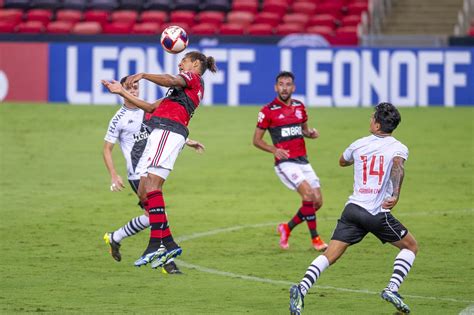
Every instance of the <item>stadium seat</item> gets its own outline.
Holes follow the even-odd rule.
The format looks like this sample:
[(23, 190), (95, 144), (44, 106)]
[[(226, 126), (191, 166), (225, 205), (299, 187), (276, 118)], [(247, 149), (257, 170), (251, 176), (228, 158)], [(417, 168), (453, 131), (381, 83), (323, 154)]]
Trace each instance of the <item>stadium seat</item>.
[(200, 8), (200, 1), (198, 0), (174, 0), (174, 10), (185, 10), (198, 11)]
[(334, 28), (339, 24), (339, 20), (334, 16), (329, 14), (320, 14), (315, 16), (311, 17), (308, 23), (308, 26), (327, 26), (333, 28)]
[(136, 22), (138, 18), (138, 12), (134, 10), (120, 10), (112, 12), (111, 17), (111, 21), (114, 22), (126, 22), (132, 24)]
[(167, 12), (158, 10), (149, 10), (147, 11), (143, 11), (140, 16), (141, 23), (142, 22), (152, 22), (156, 23), (161, 24), (165, 23), (168, 19), (168, 15)]
[(273, 31), (273, 27), (269, 24), (253, 24), (249, 26), (247, 30), (249, 35), (255, 35), (253, 36), (260, 35), (273, 35), (274, 29)]
[(52, 19), (53, 15), (53, 11), (46, 9), (32, 9), (26, 12), (26, 20), (29, 21), (39, 21), (44, 24), (42, 25), (47, 25)]
[(219, 33), (222, 35), (244, 35), (245, 33), (245, 28), (243, 25), (237, 24), (226, 23), (221, 25)]
[(145, 0), (145, 4), (144, 2), (143, 7), (146, 10), (159, 10), (168, 11), (171, 9), (171, 5), (169, 0)]
[(358, 45), (358, 28), (355, 26), (343, 26), (336, 29), (335, 33), (335, 37), (331, 43), (333, 44), (340, 45)]
[(70, 33), (74, 25), (74, 22), (59, 20), (61, 21), (54, 21), (50, 23), (46, 26), (46, 32), (52, 34), (66, 34)]
[(14, 8), (25, 9), (29, 9), (31, 5), (30, 4), (30, 0), (4, 0), (4, 8)]
[(319, 14), (329, 14), (334, 16), (338, 18), (342, 16), (344, 7), (344, 2), (341, 0), (332, 0), (330, 1), (321, 3), (317, 5), (316, 9), (316, 13)]
[(204, 0), (201, 6), (201, 9), (203, 10), (212, 11), (210, 10), (219, 11), (228, 11), (230, 8), (230, 4), (228, 0)]
[(102, 32), (102, 28), (101, 23), (92, 21), (87, 21), (85, 22), (79, 22), (75, 24), (71, 32), (71, 33), (75, 34), (86, 35), (90, 35), (99, 34)]
[(291, 24), (282, 24), (278, 25), (275, 29), (275, 33), (278, 35), (287, 35), (297, 33), (304, 33), (305, 28), (304, 27), (302, 24), (297, 24), (293, 23)]
[(187, 23), (181, 22), (172, 22), (174, 23), (168, 22), (170, 23), (165, 23), (161, 25), (160, 26), (159, 31), (160, 33), (166, 28), (170, 26), (177, 25), (175, 26), (180, 26), (182, 28), (187, 32), (189, 32), (190, 28), (190, 27)]
[(131, 32), (135, 34), (148, 34), (152, 35), (154, 34), (158, 34), (160, 26), (160, 24), (159, 23), (151, 22), (142, 22), (144, 23), (139, 23), (135, 24), (132, 26), (132, 30)]
[(244, 26), (248, 26), (249, 25), (253, 22), (255, 17), (253, 13), (249, 12), (241, 11), (230, 11), (227, 15), (227, 23), (232, 24), (239, 24)]
[(280, 15), (272, 12), (259, 12), (255, 18), (254, 23), (257, 24), (268, 24), (274, 27), (280, 23), (281, 19)]
[(286, 13), (288, 8), (288, 4), (285, 2), (281, 0), (266, 0), (264, 1), (262, 11), (265, 12), (270, 12), (278, 14), (281, 17)]
[(358, 2), (353, 2), (347, 5), (347, 14), (350, 15), (359, 15), (368, 10), (368, 5), (366, 2), (362, 2), (356, 1)]
[(103, 30), (101, 31), (105, 34), (127, 34), (131, 32), (133, 24), (135, 23), (131, 22), (110, 22), (112, 23), (107, 23), (103, 26)]
[(472, 26), (469, 28), (468, 35), (470, 36), (474, 36), (474, 26)]
[(45, 31), (45, 27), (43, 23), (40, 21), (27, 21), (19, 24), (15, 27), (15, 31), (18, 33), (42, 33)]
[(78, 10), (68, 9), (64, 9), (56, 11), (56, 20), (61, 21), (65, 21), (74, 22), (72, 23), (78, 22), (82, 20), (82, 11)]
[(185, 23), (189, 25), (190, 26), (194, 25), (194, 21), (196, 14), (194, 11), (188, 10), (175, 10), (170, 13), (170, 23)]
[(197, 14), (195, 18), (196, 22), (201, 23), (212, 24), (220, 26), (223, 22), (225, 17), (225, 13), (221, 11), (202, 11)]
[(84, 10), (86, 7), (86, 1), (80, 0), (63, 0), (62, 7), (65, 9)]
[(292, 5), (292, 11), (295, 13), (301, 13), (305, 14), (310, 15), (310, 16), (315, 14), (317, 5), (315, 3), (309, 2), (297, 2)]
[(194, 25), (191, 29), (191, 33), (193, 34), (200, 35), (215, 35), (218, 29), (218, 25), (217, 25), (213, 23), (200, 23), (202, 24), (198, 24)]
[(309, 16), (305, 14), (299, 13), (287, 13), (289, 14), (284, 15), (282, 21), (283, 19), (283, 23), (290, 24), (301, 24), (305, 26), (308, 24), (309, 20)]
[(119, 6), (117, 0), (89, 0), (87, 8), (94, 10), (105, 10), (110, 11), (115, 9)]
[(348, 15), (342, 17), (341, 24), (343, 26), (357, 26), (361, 21), (361, 15)]
[(13, 22), (16, 24), (22, 21), (23, 17), (23, 10), (19, 9), (15, 9), (14, 8), (10, 9), (0, 9), (0, 21), (4, 22), (9, 21)]
[(311, 26), (307, 28), (306, 27), (305, 33), (310, 34), (315, 34), (323, 36), (328, 39), (333, 36), (334, 36), (334, 32), (333, 28), (326, 26)]
[(31, 3), (31, 7), (36, 8), (50, 9), (54, 10), (59, 8), (63, 5), (62, 4), (60, 0), (32, 0)]
[(98, 22), (102, 24), (104, 24), (108, 22), (110, 15), (109, 11), (103, 10), (89, 10), (84, 13), (84, 21), (94, 22)]
[(258, 13), (258, 5), (259, 7), (258, 1), (244, 0), (234, 0), (232, 4), (232, 11), (241, 11), (250, 12), (254, 14)]
[(138, 11), (142, 9), (143, 5), (143, 0), (120, 0), (119, 5), (119, 9), (124, 10), (133, 10)]
[(18, 23), (14, 20), (0, 20), (0, 33), (13, 33), (15, 30), (16, 25), (18, 25)]

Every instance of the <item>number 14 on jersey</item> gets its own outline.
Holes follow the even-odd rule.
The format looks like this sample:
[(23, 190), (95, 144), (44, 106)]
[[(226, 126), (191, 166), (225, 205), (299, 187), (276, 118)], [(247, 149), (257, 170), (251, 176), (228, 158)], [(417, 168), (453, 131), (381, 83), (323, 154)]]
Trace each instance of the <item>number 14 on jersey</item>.
[[(367, 173), (367, 165), (369, 161), (369, 157), (361, 154), (360, 159), (362, 160), (363, 164), (363, 184), (365, 185), (367, 182), (367, 177), (368, 175), (373, 176), (378, 176), (378, 185), (381, 185), (384, 173), (383, 167), (384, 165), (384, 156), (382, 155), (379, 156), (373, 155), (370, 158), (370, 168), (368, 174)], [(375, 169), (376, 165), (377, 163), (378, 169), (378, 170)], [(377, 162), (378, 159), (378, 164)]]

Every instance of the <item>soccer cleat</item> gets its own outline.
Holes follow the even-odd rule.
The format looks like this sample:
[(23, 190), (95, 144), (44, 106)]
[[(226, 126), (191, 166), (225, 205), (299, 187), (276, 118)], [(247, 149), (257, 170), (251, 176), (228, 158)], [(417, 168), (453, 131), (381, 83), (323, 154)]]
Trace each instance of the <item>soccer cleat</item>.
[(174, 262), (175, 261), (171, 261), (162, 266), (162, 273), (167, 274), (182, 274), (181, 270), (178, 267)]
[(299, 285), (293, 285), (290, 289), (290, 301), (289, 305), (290, 313), (292, 315), (299, 315), (301, 314), (304, 307), (304, 297), (300, 290)]
[(158, 250), (142, 255), (139, 259), (135, 261), (134, 265), (137, 267), (140, 267), (149, 263), (157, 259), (161, 259), (166, 253), (166, 249), (165, 247), (161, 245)]
[(391, 291), (388, 289), (384, 289), (381, 293), (381, 298), (389, 302), (394, 305), (397, 310), (401, 312), (406, 314), (410, 313), (410, 309), (408, 305), (407, 304), (403, 302), (403, 298), (396, 292)]
[(165, 252), (158, 257), (154, 258), (151, 266), (154, 270), (155, 269), (164, 265), (167, 261), (180, 255), (181, 255), (182, 251), (183, 250), (179, 247), (176, 248), (169, 251), (165, 250)]
[(329, 246), (319, 237), (321, 236), (316, 236), (316, 237), (312, 239), (312, 244), (313, 248), (317, 250), (318, 251), (323, 251)]
[(280, 235), (280, 240), (279, 244), (281, 248), (286, 250), (287, 249), (289, 248), (288, 240), (290, 235), (291, 230), (289, 229), (288, 224), (284, 223), (282, 223), (278, 225), (277, 230)]
[(120, 247), (121, 245), (113, 240), (113, 233), (109, 232), (106, 232), (103, 238), (106, 244), (108, 244), (110, 247), (109, 251), (114, 260), (115, 260), (118, 262), (122, 261), (121, 260)]

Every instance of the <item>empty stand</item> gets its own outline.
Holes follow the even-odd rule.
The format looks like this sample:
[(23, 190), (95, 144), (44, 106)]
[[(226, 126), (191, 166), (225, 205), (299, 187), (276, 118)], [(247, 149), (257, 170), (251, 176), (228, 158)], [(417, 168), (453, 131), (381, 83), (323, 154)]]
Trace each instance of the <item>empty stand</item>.
[(143, 0), (120, 0), (119, 5), (120, 9), (125, 10), (134, 10), (138, 11), (142, 9), (143, 5)]
[(68, 9), (83, 10), (86, 8), (86, 2), (82, 0), (63, 0), (62, 6), (64, 9)]
[(224, 23), (226, 24), (222, 24), (220, 30), (220, 34), (225, 35), (241, 35), (245, 34), (245, 28), (243, 25), (239, 24), (229, 23)]
[(14, 23), (14, 25), (18, 24), (23, 18), (23, 10), (19, 9), (15, 9), (14, 8), (10, 9), (0, 9), (0, 21), (3, 22), (9, 22)]
[(260, 12), (256, 15), (254, 23), (259, 24), (268, 24), (274, 27), (280, 23), (281, 19), (280, 15), (276, 13), (272, 12)]
[(12, 33), (15, 31), (15, 27), (19, 24), (15, 21), (11, 20), (0, 20), (0, 33)]
[(239, 24), (244, 26), (248, 26), (249, 25), (253, 22), (255, 17), (253, 13), (249, 12), (241, 11), (232, 11), (227, 14), (227, 22), (230, 24)]
[(72, 23), (78, 22), (82, 20), (82, 11), (78, 10), (68, 9), (61, 9), (63, 10), (58, 10), (56, 13), (56, 20), (61, 21), (65, 21), (74, 22)]
[(53, 15), (53, 11), (46, 9), (32, 9), (28, 11), (27, 10), (26, 17), (27, 21), (38, 21), (42, 23), (43, 25), (47, 25), (52, 19)]
[(110, 16), (110, 12), (105, 10), (89, 10), (84, 13), (84, 21), (93, 22), (98, 22), (102, 24), (103, 25), (108, 22)]
[(190, 32), (193, 34), (200, 35), (215, 35), (218, 29), (218, 27), (216, 24), (208, 23), (200, 23), (202, 24), (197, 24), (192, 27)]
[(131, 24), (135, 23), (137, 21), (138, 17), (138, 12), (134, 10), (119, 10), (111, 13), (111, 21), (114, 22), (125, 22)]
[(234, 0), (232, 4), (232, 11), (242, 11), (249, 12), (255, 14), (257, 13), (259, 6), (259, 5), (258, 1), (246, 0)]
[(43, 23), (40, 21), (25, 21), (27, 22), (22, 22), (15, 27), (15, 31), (18, 33), (41, 33), (45, 31), (45, 27)]
[(174, 9), (177, 10), (185, 10), (198, 11), (200, 8), (200, 1), (198, 0), (174, 0)]
[(219, 26), (223, 23), (225, 17), (225, 13), (221, 11), (201, 11), (196, 15), (195, 19), (198, 23), (202, 23), (213, 24)]
[(32, 0), (31, 3), (31, 7), (36, 8), (50, 9), (54, 10), (59, 8), (63, 5), (62, 4), (60, 0)]
[(168, 0), (145, 0), (143, 7), (146, 10), (161, 10), (166, 11), (170, 10), (170, 1)]
[(158, 34), (160, 26), (160, 24), (159, 23), (149, 22), (144, 22), (142, 23), (138, 23), (133, 25), (132, 28), (132, 33), (137, 34), (147, 34), (149, 35)]
[(272, 26), (269, 24), (253, 24), (249, 26), (247, 31), (249, 35), (258, 35), (256, 36), (263, 35), (272, 35), (274, 34), (274, 30)]
[(194, 25), (194, 21), (196, 14), (194, 11), (188, 10), (176, 10), (171, 12), (169, 16), (170, 18), (170, 23), (185, 23), (189, 25), (187, 26), (191, 26)]
[(95, 10), (106, 10), (110, 11), (115, 9), (118, 8), (118, 1), (116, 0), (89, 0), (88, 4), (88, 8)]
[(76, 23), (71, 31), (73, 34), (88, 35), (100, 34), (102, 31), (102, 27), (100, 23), (98, 22), (90, 21), (86, 21), (88, 22), (80, 22)]
[(130, 33), (132, 29), (133, 23), (127, 22), (111, 22), (111, 23), (104, 24), (102, 32), (106, 34), (126, 34)]
[(279, 24), (275, 29), (275, 33), (278, 35), (287, 35), (297, 33), (304, 33), (305, 29), (303, 25), (301, 24)]
[(74, 24), (73, 22), (60, 20), (61, 21), (54, 21), (50, 23), (46, 26), (46, 31), (47, 33), (56, 34), (69, 34), (73, 28)]
[(151, 10), (147, 11), (143, 11), (140, 16), (140, 20), (143, 22), (156, 22), (154, 23), (162, 24), (168, 21), (168, 16), (167, 12), (159, 10)]

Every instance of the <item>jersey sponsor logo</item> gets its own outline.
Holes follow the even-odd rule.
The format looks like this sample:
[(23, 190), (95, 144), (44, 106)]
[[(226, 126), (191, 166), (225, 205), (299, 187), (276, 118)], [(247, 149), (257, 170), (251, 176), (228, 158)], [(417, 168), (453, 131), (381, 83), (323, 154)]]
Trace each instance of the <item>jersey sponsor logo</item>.
[(135, 134), (133, 134), (133, 136), (135, 142), (139, 142), (139, 141), (147, 139), (149, 137), (149, 133), (147, 131), (143, 131)]
[(302, 127), (300, 126), (294, 126), (292, 127), (286, 127), (281, 129), (281, 136), (283, 137), (298, 136), (302, 135)]
[(110, 134), (111, 133), (114, 133), (117, 126), (119, 122), (125, 114), (126, 110), (127, 109), (122, 108), (114, 117), (111, 122), (109, 129)]

